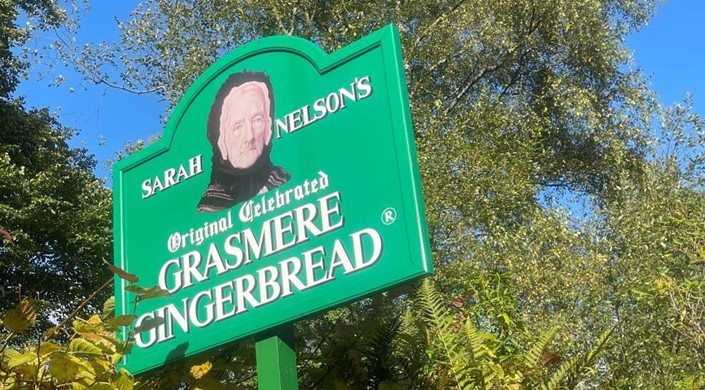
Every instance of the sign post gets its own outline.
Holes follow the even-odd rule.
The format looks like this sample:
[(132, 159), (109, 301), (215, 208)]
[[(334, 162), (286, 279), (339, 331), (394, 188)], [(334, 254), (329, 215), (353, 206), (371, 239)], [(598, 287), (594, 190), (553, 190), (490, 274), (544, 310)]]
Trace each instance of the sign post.
[(258, 387), (261, 390), (279, 390), (298, 389), (296, 357), (294, 342), (294, 329), (292, 323), (278, 327), (273, 330), (257, 337), (256, 342), (256, 352)]
[(194, 82), (174, 110), (161, 141), (114, 164), (114, 209), (115, 265), (139, 277), (141, 286), (156, 286), (153, 296), (168, 290), (169, 297), (141, 300), (140, 289), (116, 278), (116, 315), (137, 315), (136, 328), (123, 332), (123, 337), (133, 337), (134, 346), (122, 363), (134, 374), (150, 371), (180, 359), (252, 336), (257, 337), (257, 359), (261, 388), (292, 388), (296, 378), (292, 323), (433, 273), (399, 35), (391, 24), (329, 55), (307, 40), (286, 36), (268, 37), (245, 45), (219, 59)]

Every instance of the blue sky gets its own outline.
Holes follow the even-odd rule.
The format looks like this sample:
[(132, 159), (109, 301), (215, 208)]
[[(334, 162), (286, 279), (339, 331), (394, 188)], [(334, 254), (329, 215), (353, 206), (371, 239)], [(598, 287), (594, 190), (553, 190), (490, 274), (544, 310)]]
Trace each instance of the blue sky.
[[(36, 79), (36, 69), (30, 72), (31, 79), (20, 86), (17, 94), (26, 96), (28, 105), (34, 107), (47, 107), (58, 115), (62, 124), (79, 129), (81, 133), (73, 142), (77, 145), (85, 145), (99, 160), (97, 175), (107, 179), (111, 173), (104, 164), (128, 143), (163, 131), (160, 116), (164, 111), (165, 105), (154, 96), (148, 95), (139, 96), (101, 86), (86, 84), (67, 68), (54, 70), (56, 74), (62, 74), (67, 81), (59, 87), (49, 87), (50, 79)], [(659, 94), (662, 104), (669, 105), (683, 100), (687, 92), (693, 93), (696, 111), (705, 116), (705, 73), (703, 63), (705, 55), (705, 0), (673, 0), (661, 6), (649, 24), (639, 32), (630, 36), (626, 43), (634, 51), (634, 62), (650, 79), (652, 88)], [(82, 23), (81, 37), (95, 41), (113, 41), (118, 39), (118, 31), (115, 19), (127, 20), (130, 10), (139, 2), (135, 0), (105, 1), (95, 5)], [(39, 43), (48, 42), (51, 37), (48, 33), (45, 37), (39, 36)]]
[(649, 24), (639, 32), (629, 37), (627, 44), (634, 52), (635, 63), (642, 68), (645, 74), (650, 77), (652, 88), (659, 94), (662, 104), (669, 105), (683, 100), (687, 92), (693, 93), (695, 100), (695, 106), (701, 115), (705, 114), (705, 67), (702, 63), (705, 59), (705, 0), (672, 0), (661, 6)]

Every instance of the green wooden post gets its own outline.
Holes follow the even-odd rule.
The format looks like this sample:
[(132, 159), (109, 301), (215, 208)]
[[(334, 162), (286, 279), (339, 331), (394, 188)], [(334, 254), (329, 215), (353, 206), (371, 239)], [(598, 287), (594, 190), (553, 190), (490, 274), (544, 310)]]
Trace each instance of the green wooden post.
[(294, 331), (293, 324), (288, 324), (274, 329), (256, 337), (256, 354), (258, 385), (258, 390), (283, 390), (298, 389), (296, 358), (294, 343)]

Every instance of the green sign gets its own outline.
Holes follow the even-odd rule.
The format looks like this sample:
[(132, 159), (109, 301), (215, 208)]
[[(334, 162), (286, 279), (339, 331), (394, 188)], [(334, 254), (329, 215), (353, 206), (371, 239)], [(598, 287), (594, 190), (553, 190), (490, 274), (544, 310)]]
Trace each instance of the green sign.
[(187, 356), (273, 328), (430, 274), (432, 270), (399, 37), (393, 26), (388, 26), (330, 55), (301, 38), (279, 36), (262, 39), (239, 48), (215, 63), (194, 83), (174, 110), (161, 142), (118, 162), (114, 168), (115, 265), (139, 277), (140, 286), (159, 286), (172, 296), (137, 302), (126, 281), (116, 280), (116, 314), (136, 314), (138, 326), (157, 321), (159, 326), (135, 335), (135, 346), (124, 362), (131, 372), (140, 373)]

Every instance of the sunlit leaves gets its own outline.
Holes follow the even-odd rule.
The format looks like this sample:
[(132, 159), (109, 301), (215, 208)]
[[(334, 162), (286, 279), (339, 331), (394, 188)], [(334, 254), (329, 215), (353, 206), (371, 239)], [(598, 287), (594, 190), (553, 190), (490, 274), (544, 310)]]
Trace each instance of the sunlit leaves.
[(214, 365), (209, 361), (207, 361), (199, 365), (195, 365), (190, 368), (190, 372), (191, 376), (196, 379), (200, 379), (206, 375), (211, 369)]
[[(401, 32), (431, 243), (437, 271), (435, 304), (404, 290), (384, 299), (376, 297), (298, 324), (301, 381), (315, 387), (443, 388), (471, 383), (481, 386), (494, 383), (515, 389), (523, 381), (560, 388), (580, 376), (586, 387), (671, 387), (675, 383), (696, 385), (701, 382), (703, 290), (704, 238), (702, 120), (688, 111), (691, 101), (664, 113), (663, 128), (652, 132), (655, 104), (646, 82), (630, 63), (624, 35), (642, 25), (653, 11), (654, 1), (546, 0), (360, 2), (340, 1), (144, 1), (120, 24), (123, 38), (117, 45), (91, 44), (74, 61), (90, 80), (132, 91), (156, 93), (174, 105), (193, 80), (223, 53), (261, 36), (295, 33), (331, 52), (387, 23), (394, 23)], [(189, 371), (204, 362), (189, 362), (147, 382), (154, 388), (221, 386), (210, 376), (232, 379), (231, 388), (253, 386), (252, 355), (238, 349), (225, 351), (199, 380)], [(581, 346), (604, 344), (600, 333), (623, 320), (592, 370), (574, 370), (589, 357)], [(131, 285), (127, 287), (137, 302), (166, 295), (162, 290)], [(123, 327), (131, 318), (104, 321), (103, 330)], [(146, 331), (160, 325), (162, 319), (144, 320), (135, 331)], [(563, 359), (557, 376), (546, 377), (556, 361)], [(92, 324), (80, 323), (81, 334), (90, 335)], [(133, 284), (134, 277), (113, 269), (119, 277)], [(17, 181), (24, 173), (16, 169), (6, 179)], [(56, 210), (55, 203), (45, 198), (40, 206)], [(572, 197), (584, 200), (578, 206), (565, 200)], [(557, 323), (562, 331), (549, 336)], [(42, 185), (51, 181), (38, 174)]]
[(33, 324), (36, 319), (36, 310), (33, 303), (30, 299), (23, 299), (17, 307), (6, 312), (3, 319), (3, 325), (9, 332), (18, 333), (23, 331), (31, 325)]
[(81, 371), (86, 369), (85, 367), (79, 359), (69, 354), (57, 352), (58, 353), (53, 354), (49, 363), (49, 373), (59, 382), (66, 382), (76, 379)]
[[(100, 316), (95, 315), (85, 320), (77, 319), (73, 321), (72, 334), (70, 341), (63, 345), (46, 340), (22, 349), (7, 348), (6, 344), (0, 351), (0, 382), (13, 388), (12, 383), (22, 383), (29, 388), (60, 388), (69, 387), (77, 389), (102, 388), (131, 390), (134, 386), (134, 379), (124, 370), (116, 371), (116, 366), (126, 345), (124, 341), (116, 338), (114, 333), (108, 329), (114, 328), (116, 324), (127, 327), (135, 318), (131, 316), (124, 316), (118, 319), (108, 318), (107, 321), (115, 320), (115, 324), (104, 323)], [(5, 336), (6, 341), (11, 340)]]
[[(13, 244), (1, 247), (3, 252), (0, 269), (0, 279), (6, 296), (31, 296), (41, 308), (50, 306), (56, 315), (68, 314), (66, 308), (103, 284), (108, 277), (107, 270), (99, 265), (101, 257), (109, 257), (111, 237), (110, 217), (111, 213), (110, 193), (92, 172), (95, 162), (85, 149), (69, 147), (68, 141), (74, 131), (62, 127), (46, 110), (27, 110), (22, 103), (2, 100), (0, 104), (0, 202), (0, 224), (13, 235)], [(12, 308), (13, 299), (0, 299), (0, 310), (4, 312)], [(47, 311), (37, 319), (45, 325)], [(100, 296), (108, 298), (105, 292)]]

